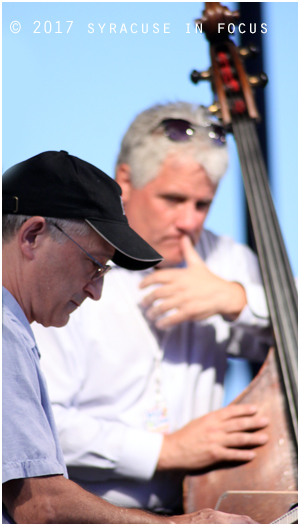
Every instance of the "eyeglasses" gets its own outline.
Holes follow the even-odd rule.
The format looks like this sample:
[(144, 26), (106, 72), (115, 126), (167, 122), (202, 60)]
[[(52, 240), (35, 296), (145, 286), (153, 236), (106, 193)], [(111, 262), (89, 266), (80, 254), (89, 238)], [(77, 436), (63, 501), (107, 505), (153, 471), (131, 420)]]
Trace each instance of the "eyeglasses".
[(98, 267), (96, 271), (93, 275), (90, 280), (95, 281), (101, 278), (110, 271), (112, 267), (109, 265), (103, 265), (100, 263), (91, 255), (84, 249), (62, 229), (57, 224), (53, 223), (53, 227), (54, 226), (61, 232), (66, 236), (86, 254), (90, 260), (92, 260), (94, 264)]
[(184, 142), (190, 140), (195, 133), (197, 129), (206, 130), (209, 137), (217, 146), (223, 146), (226, 142), (226, 133), (224, 128), (214, 123), (210, 123), (206, 126), (201, 126), (193, 124), (186, 120), (182, 119), (165, 119), (157, 126), (153, 132), (157, 130), (162, 126), (164, 130), (164, 135), (169, 139), (175, 142)]

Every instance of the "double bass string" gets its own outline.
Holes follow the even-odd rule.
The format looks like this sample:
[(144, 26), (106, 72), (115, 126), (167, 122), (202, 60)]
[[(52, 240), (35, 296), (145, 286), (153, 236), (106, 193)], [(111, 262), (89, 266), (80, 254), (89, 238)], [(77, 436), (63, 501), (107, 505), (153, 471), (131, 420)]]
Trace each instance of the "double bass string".
[[(294, 368), (291, 369), (291, 364), (286, 362), (286, 356), (288, 359), (288, 351), (286, 339), (286, 332), (282, 326), (282, 320), (278, 316), (278, 312), (274, 287), (281, 285), (278, 280), (276, 274), (276, 265), (281, 263), (275, 260), (276, 256), (273, 250), (273, 243), (270, 244), (270, 237), (262, 227), (269, 222), (269, 214), (266, 218), (266, 204), (263, 199), (264, 195), (264, 190), (261, 186), (261, 175), (257, 181), (255, 175), (259, 176), (259, 173), (255, 172), (256, 167), (257, 152), (253, 151), (253, 145), (249, 151), (247, 126), (245, 126), (245, 122), (241, 121), (237, 127), (237, 139), (245, 183), (248, 189), (247, 196), (248, 196), (249, 208), (252, 213), (253, 226), (256, 230), (257, 238), (257, 246), (261, 256), (260, 261), (265, 282), (266, 290), (269, 302), (270, 311), (277, 344), (286, 393), (289, 400), (292, 422), (297, 434), (297, 422), (295, 406), (294, 388), (293, 376)], [(283, 312), (286, 312), (286, 305), (283, 305)], [(273, 233), (273, 225), (271, 225), (271, 233)], [(271, 276), (268, 272), (272, 271)]]
[[(291, 324), (290, 319), (292, 319), (292, 326), (294, 330), (297, 313), (295, 306), (296, 293), (290, 292), (295, 289), (293, 279), (291, 287), (290, 279), (285, 277), (287, 257), (282, 242), (279, 250), (276, 248), (278, 244), (278, 238), (282, 241), (276, 214), (266, 177), (266, 171), (259, 146), (255, 137), (254, 123), (239, 116), (233, 123), (233, 129), (237, 142), (247, 194), (250, 213), (254, 228), (257, 234), (257, 247), (261, 255), (260, 261), (266, 289), (281, 366), (285, 388), (290, 404), (291, 415), (296, 437), (297, 435), (297, 418), (296, 414), (297, 398), (297, 379), (295, 375), (297, 371), (297, 338), (293, 330), (291, 338), (289, 336)], [(283, 303), (281, 311), (285, 314), (281, 317), (278, 316), (278, 301)], [(278, 296), (283, 300), (277, 300)]]
[[(251, 157), (250, 161), (254, 167), (251, 171), (251, 179), (254, 184), (254, 190), (257, 194), (255, 198), (257, 203), (259, 198), (261, 203), (257, 212), (263, 214), (262, 218), (265, 222), (268, 231), (262, 233), (265, 242), (269, 243), (266, 254), (270, 269), (275, 280), (274, 285), (278, 292), (284, 295), (285, 303), (284, 307), (286, 313), (290, 315), (286, 317), (292, 329), (293, 335), (295, 339), (293, 345), (297, 344), (297, 303), (294, 284), (291, 274), (287, 277), (287, 271), (290, 270), (279, 227), (276, 214), (268, 185), (266, 171), (258, 144), (255, 144), (255, 135), (254, 124), (246, 121), (243, 125), (244, 127), (242, 137), (246, 139), (248, 143), (247, 145), (251, 152)], [(271, 252), (272, 258), (267, 257)], [(268, 205), (266, 208), (266, 201)]]
[[(272, 282), (276, 292), (283, 296), (284, 306), (284, 311), (281, 319), (291, 330), (287, 331), (292, 334), (288, 342), (288, 349), (294, 349), (295, 365), (297, 360), (297, 305), (295, 288), (283, 243), (274, 206), (268, 184), (265, 168), (256, 138), (254, 123), (245, 121), (244, 125), (243, 136), (251, 147), (251, 152), (257, 155), (251, 156), (251, 161), (253, 168), (250, 175), (253, 182), (253, 189), (256, 190), (256, 203), (260, 199), (260, 204), (258, 212), (261, 212), (261, 219), (264, 220), (267, 228), (266, 233), (261, 229), (263, 238), (267, 262), (270, 271), (273, 278)], [(266, 200), (268, 200), (268, 207), (266, 207)], [(288, 276), (287, 270), (290, 271)], [(269, 257), (270, 253), (272, 257)]]
[[(294, 318), (293, 327), (295, 330), (297, 307), (292, 309), (294, 302), (285, 275), (284, 261), (282, 261), (282, 253), (277, 249), (278, 245), (278, 241), (276, 229), (278, 225), (277, 220), (265, 174), (260, 173), (257, 164), (258, 154), (260, 153), (255, 147), (255, 145), (243, 144), (249, 140), (250, 135), (247, 128), (254, 123), (242, 123), (243, 128), (239, 135), (242, 142), (242, 146), (247, 146), (247, 150), (243, 151), (249, 151), (249, 146), (251, 146), (246, 165), (250, 169), (247, 169), (249, 183), (252, 189), (251, 191), (253, 198), (255, 210), (255, 215), (259, 219), (257, 224), (265, 256), (266, 263), (271, 273), (272, 280), (271, 284), (283, 297), (283, 302), (285, 299), (284, 310), (285, 314), (290, 311), (291, 318)], [(297, 342), (297, 334), (294, 329), (294, 349)], [(266, 198), (270, 201), (272, 206), (266, 208)], [(267, 227), (266, 232), (261, 228), (264, 223)], [(285, 316), (289, 320), (289, 316)]]
[[(273, 274), (275, 277), (275, 285), (280, 288), (279, 292), (285, 301), (284, 307), (278, 321), (284, 328), (284, 334), (286, 341), (285, 349), (286, 351), (286, 359), (290, 362), (289, 367), (289, 375), (294, 395), (294, 402), (297, 406), (297, 324), (297, 296), (296, 289), (288, 261), (276, 214), (266, 176), (266, 171), (261, 154), (257, 158), (259, 164), (263, 166), (265, 175), (261, 180), (264, 187), (265, 195), (268, 198), (270, 215), (266, 214), (271, 228), (273, 223), (273, 230), (271, 230), (271, 239), (273, 247), (274, 259), (269, 262), (273, 267)], [(257, 137), (255, 132), (254, 123), (249, 123), (250, 134), (247, 136), (251, 138), (254, 145), (258, 145)], [(256, 180), (259, 180), (259, 172), (257, 172)], [(276, 294), (277, 299), (279, 294)]]
[[(246, 130), (243, 129), (241, 118), (234, 123), (234, 133), (237, 143), (242, 169), (249, 209), (253, 226), (256, 236), (257, 249), (261, 257), (260, 261), (266, 289), (268, 293), (269, 307), (274, 318), (274, 295), (272, 289), (272, 280), (269, 272), (268, 263), (266, 256), (266, 250), (271, 251), (271, 247), (268, 247), (268, 238), (264, 244), (264, 240), (261, 226), (265, 224), (265, 218), (263, 217), (264, 209), (261, 205), (260, 200), (260, 190), (259, 185), (253, 183), (253, 171), (252, 162), (257, 153), (253, 151), (249, 152), (246, 137)], [(249, 173), (251, 170), (252, 174)]]
[[(283, 282), (287, 279), (289, 287), (285, 289), (288, 296), (288, 306), (290, 306), (290, 315), (293, 326), (294, 333), (297, 338), (297, 320), (294, 315), (297, 314), (297, 293), (289, 263), (282, 237), (281, 232), (277, 218), (267, 179), (266, 169), (261, 154), (257, 157), (261, 172), (266, 174), (265, 175), (262, 180), (269, 203), (269, 205), (273, 219), (273, 223), (276, 231), (275, 235), (276, 235), (277, 244), (280, 245), (281, 255), (283, 265), (282, 268), (283, 272), (282, 277)], [(249, 128), (251, 139), (257, 150), (260, 149), (254, 123), (249, 123)]]

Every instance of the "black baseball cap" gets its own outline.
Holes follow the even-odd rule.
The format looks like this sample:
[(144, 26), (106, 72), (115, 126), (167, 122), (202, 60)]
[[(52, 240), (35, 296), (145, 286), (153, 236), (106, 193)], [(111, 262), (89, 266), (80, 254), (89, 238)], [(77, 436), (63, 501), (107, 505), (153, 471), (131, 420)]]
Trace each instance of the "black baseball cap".
[(117, 265), (132, 270), (142, 270), (158, 264), (163, 258), (130, 227), (124, 211), (121, 196), (121, 188), (112, 178), (93, 165), (69, 154), (65, 151), (46, 151), (11, 167), (3, 174), (2, 187), (3, 202), (2, 213), (7, 214), (38, 215), (63, 219), (71, 219), (84, 220), (98, 233), (116, 249), (112, 259)]

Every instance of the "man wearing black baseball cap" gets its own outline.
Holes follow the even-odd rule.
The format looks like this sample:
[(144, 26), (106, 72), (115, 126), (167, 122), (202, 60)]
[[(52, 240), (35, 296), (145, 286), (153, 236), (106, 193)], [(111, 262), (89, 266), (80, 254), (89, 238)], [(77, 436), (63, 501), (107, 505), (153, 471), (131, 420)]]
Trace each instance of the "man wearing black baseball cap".
[[(143, 511), (118, 508), (91, 494), (67, 479), (67, 473), (57, 435), (45, 382), (39, 366), (39, 353), (29, 324), (34, 320), (45, 326), (64, 326), (70, 315), (86, 298), (100, 299), (104, 275), (110, 268), (107, 262), (110, 258), (119, 265), (132, 270), (144, 269), (159, 263), (162, 258), (129, 227), (122, 205), (120, 187), (99, 169), (63, 151), (43, 153), (10, 168), (3, 176), (3, 434), (3, 496), (4, 508), (3, 523), (184, 523), (197, 522), (215, 523), (219, 522), (240, 523), (241, 517), (231, 515), (224, 519), (224, 514), (210, 510), (204, 510), (190, 515), (170, 518), (151, 515)], [(246, 517), (244, 522), (253, 522)]]
[(129, 227), (122, 204), (120, 187), (116, 182), (96, 167), (63, 151), (58, 152), (50, 151), (38, 155), (16, 165), (6, 171), (3, 177), (3, 214), (13, 214), (36, 215), (81, 220), (85, 220), (98, 234), (112, 245), (116, 249), (113, 261), (118, 265), (131, 270), (140, 270), (153, 266), (161, 261), (162, 257)]

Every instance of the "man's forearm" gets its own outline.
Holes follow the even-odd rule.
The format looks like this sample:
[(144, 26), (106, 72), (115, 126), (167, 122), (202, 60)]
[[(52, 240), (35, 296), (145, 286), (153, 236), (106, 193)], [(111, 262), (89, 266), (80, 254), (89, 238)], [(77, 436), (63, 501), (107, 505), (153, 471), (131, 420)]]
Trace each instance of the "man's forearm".
[(33, 524), (43, 524), (47, 523), (62, 524), (166, 524), (224, 524), (255, 523), (248, 517), (228, 514), (208, 509), (200, 510), (192, 514), (169, 517), (148, 513), (143, 510), (120, 508), (109, 503), (102, 499), (87, 492), (77, 485), (60, 475), (13, 480), (3, 483), (3, 500), (9, 513), (16, 523)]
[(128, 509), (115, 506), (96, 496), (86, 491), (76, 484), (62, 476), (58, 475), (50, 477), (40, 477), (9, 481), (3, 485), (3, 500), (9, 513), (17, 523), (38, 524), (52, 523), (61, 524), (80, 524), (84, 523), (99, 524), (103, 523), (120, 524), (142, 524), (169, 523), (170, 521), (166, 518), (136, 509)]

